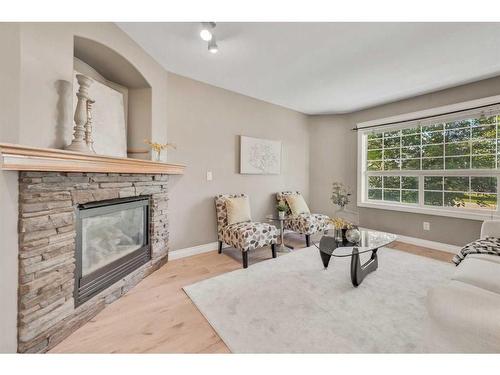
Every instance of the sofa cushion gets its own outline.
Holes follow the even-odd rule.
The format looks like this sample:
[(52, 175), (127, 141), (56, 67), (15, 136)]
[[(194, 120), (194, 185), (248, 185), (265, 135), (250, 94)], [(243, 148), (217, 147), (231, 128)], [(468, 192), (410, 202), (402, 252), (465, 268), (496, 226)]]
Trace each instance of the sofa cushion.
[(499, 295), (484, 289), (458, 281), (452, 281), (446, 284), (437, 286), (429, 291), (427, 298), (427, 309), (429, 313), (431, 328), (428, 333), (428, 349), (434, 352), (462, 352), (475, 353), (498, 352), (500, 345), (500, 321), (497, 316), (500, 309), (500, 300)]
[(467, 255), (472, 254), (484, 254), (495, 255), (500, 256), (500, 238), (496, 237), (487, 237), (482, 239), (476, 240), (466, 245), (453, 257), (452, 261), (458, 266), (462, 260), (463, 261)]
[(305, 213), (309, 215), (310, 211), (304, 199), (301, 194), (294, 194), (292, 195), (287, 195), (285, 199), (289, 206), (291, 211), (292, 215), (297, 215)]
[(250, 206), (248, 197), (239, 197), (227, 198), (226, 203), (227, 217), (228, 225), (236, 224), (238, 223), (251, 221)]
[(492, 262), (495, 263), (500, 264), (500, 256), (496, 255), (484, 254), (468, 254), (466, 258), (467, 259), (475, 259)]
[[(482, 256), (483, 258), (468, 256), (461, 262), (451, 280), (459, 281), (499, 294), (499, 300), (500, 298), (500, 264), (495, 261), (487, 259), (488, 255), (484, 254), (473, 254)], [(500, 258), (497, 255), (496, 258)], [(490, 255), (489, 257), (494, 257)]]

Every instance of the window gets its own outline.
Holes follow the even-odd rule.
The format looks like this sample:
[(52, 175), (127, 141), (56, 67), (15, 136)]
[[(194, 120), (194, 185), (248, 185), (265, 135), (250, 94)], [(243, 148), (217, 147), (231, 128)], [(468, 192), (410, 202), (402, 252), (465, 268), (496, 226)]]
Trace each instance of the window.
[(360, 169), (358, 205), (420, 212), (451, 216), (480, 218), (482, 216), (496, 214), (498, 209), (497, 200), (497, 188), (500, 169), (500, 107), (492, 107), (481, 110), (462, 112), (451, 117), (433, 117), (420, 122), (408, 122), (364, 130), (359, 126), (361, 161)]

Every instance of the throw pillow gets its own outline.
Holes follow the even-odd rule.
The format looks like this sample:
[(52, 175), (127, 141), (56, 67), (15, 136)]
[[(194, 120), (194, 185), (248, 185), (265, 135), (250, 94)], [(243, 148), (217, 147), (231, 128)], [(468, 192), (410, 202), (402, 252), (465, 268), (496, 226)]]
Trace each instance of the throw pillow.
[(298, 194), (294, 194), (290, 195), (287, 195), (285, 199), (289, 206), (291, 211), (292, 215), (298, 215), (304, 213), (310, 213), (310, 211), (302, 195)]
[(233, 198), (226, 198), (226, 205), (228, 225), (244, 222), (251, 221), (250, 206), (248, 197), (237, 197)]

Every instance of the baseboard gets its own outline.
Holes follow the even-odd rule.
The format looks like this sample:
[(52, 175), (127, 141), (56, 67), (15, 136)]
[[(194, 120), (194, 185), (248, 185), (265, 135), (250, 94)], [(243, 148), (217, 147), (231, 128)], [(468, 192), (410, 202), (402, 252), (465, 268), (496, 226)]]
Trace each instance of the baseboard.
[[(218, 242), (209, 243), (181, 249), (169, 251), (169, 260), (179, 259), (216, 250), (218, 249)], [(223, 248), (228, 247), (224, 243)]]
[[(460, 251), (462, 247), (454, 245), (439, 242), (428, 240), (407, 236), (394, 233), (398, 236), (397, 240), (401, 242), (420, 246), (433, 249), (451, 253), (456, 254)], [(362, 229), (368, 229), (367, 227)]]
[[(212, 242), (210, 243), (204, 244), (186, 248), (176, 250), (172, 250), (169, 254), (169, 260), (179, 259), (216, 250), (218, 249), (218, 242)], [(223, 248), (229, 247), (227, 244), (223, 244)]]

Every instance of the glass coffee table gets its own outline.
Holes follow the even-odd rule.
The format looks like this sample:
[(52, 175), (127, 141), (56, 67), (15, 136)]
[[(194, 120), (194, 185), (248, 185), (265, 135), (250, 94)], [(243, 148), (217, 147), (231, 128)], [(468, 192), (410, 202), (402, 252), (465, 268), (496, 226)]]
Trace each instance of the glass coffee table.
[[(326, 235), (321, 238), (319, 248), (322, 261), (326, 270), (332, 257), (351, 257), (351, 280), (354, 287), (358, 287), (366, 276), (378, 268), (378, 263), (377, 252), (379, 248), (387, 245), (396, 240), (397, 236), (390, 233), (360, 229), (360, 240), (356, 243), (351, 243), (347, 241), (338, 241), (332, 236)], [(371, 252), (371, 258), (361, 265), (360, 254)]]

